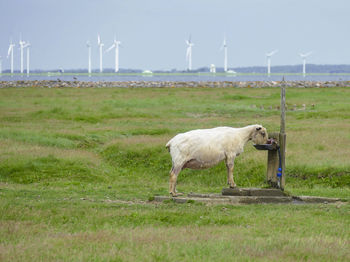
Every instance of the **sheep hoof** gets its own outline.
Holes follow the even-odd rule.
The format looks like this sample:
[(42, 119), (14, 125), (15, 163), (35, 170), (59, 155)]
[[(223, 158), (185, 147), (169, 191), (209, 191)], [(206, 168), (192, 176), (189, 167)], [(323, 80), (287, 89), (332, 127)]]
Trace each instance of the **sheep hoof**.
[(179, 192), (174, 193), (170, 192), (170, 195), (173, 197), (183, 196), (185, 194), (181, 193), (177, 193)]
[(230, 185), (230, 188), (236, 188), (237, 187), (235, 183), (234, 185)]

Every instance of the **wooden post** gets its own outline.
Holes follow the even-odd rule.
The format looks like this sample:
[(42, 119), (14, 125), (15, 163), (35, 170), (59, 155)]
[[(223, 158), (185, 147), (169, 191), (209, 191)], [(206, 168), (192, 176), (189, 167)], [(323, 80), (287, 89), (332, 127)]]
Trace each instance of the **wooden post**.
[[(277, 188), (277, 173), (279, 164), (279, 160), (278, 151), (276, 150), (268, 150), (267, 167), (267, 173), (266, 181), (269, 185), (270, 187)], [(279, 138), (280, 140), (279, 133), (277, 132), (272, 132), (267, 134), (270, 136), (268, 137), (274, 139), (279, 145)]]
[(285, 163), (286, 143), (286, 135), (285, 131), (286, 113), (285, 115), (286, 107), (286, 101), (285, 92), (286, 90), (284, 78), (283, 79), (281, 86), (281, 119), (280, 128), (279, 141), (281, 157), (282, 172), (281, 185), (281, 189), (284, 190), (285, 184)]

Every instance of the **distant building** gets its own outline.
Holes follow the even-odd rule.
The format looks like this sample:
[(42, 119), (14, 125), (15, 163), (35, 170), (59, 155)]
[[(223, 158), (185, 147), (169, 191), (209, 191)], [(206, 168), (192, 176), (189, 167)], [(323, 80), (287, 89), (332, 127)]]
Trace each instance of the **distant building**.
[(229, 70), (225, 73), (230, 74), (237, 74), (237, 72), (233, 70)]
[(211, 64), (210, 67), (210, 73), (216, 73), (216, 68), (214, 64)]
[(141, 73), (146, 74), (153, 74), (153, 72), (149, 70), (145, 70)]

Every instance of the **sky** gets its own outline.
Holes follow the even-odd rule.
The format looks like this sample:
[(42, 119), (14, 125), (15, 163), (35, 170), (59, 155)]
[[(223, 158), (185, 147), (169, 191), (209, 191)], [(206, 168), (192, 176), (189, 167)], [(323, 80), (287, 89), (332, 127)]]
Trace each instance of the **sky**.
[[(10, 39), (15, 42), (14, 65), (16, 71), (20, 66), (18, 43), (21, 33), (22, 39), (31, 43), (31, 69), (42, 69), (47, 70), (59, 68), (70, 69), (88, 68), (88, 50), (85, 43), (89, 40), (92, 45), (92, 68), (97, 69), (99, 65), (99, 56), (96, 36), (100, 34), (105, 49), (112, 45), (115, 34), (122, 43), (120, 50), (120, 68), (152, 70), (187, 69), (185, 40), (191, 35), (194, 43), (192, 57), (193, 69), (214, 64), (218, 67), (223, 67), (224, 59), (224, 51), (220, 50), (225, 34), (228, 47), (228, 67), (266, 66), (266, 53), (276, 49), (280, 51), (271, 58), (271, 65), (290, 65), (301, 64), (300, 52), (314, 51), (306, 62), (316, 64), (350, 64), (350, 36), (349, 32), (350, 20), (350, 1), (346, 0), (195, 0), (46, 0), (0, 0), (0, 53), (3, 70), (10, 68), (10, 61), (6, 57)], [(114, 52), (104, 54), (104, 68), (114, 68)]]

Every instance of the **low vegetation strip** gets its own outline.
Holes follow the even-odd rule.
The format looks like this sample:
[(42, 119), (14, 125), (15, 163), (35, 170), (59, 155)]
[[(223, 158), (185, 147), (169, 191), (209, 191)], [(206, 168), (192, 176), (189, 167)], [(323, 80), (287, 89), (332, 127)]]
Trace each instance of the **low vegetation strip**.
[[(168, 177), (171, 166), (170, 156), (165, 147), (166, 142), (177, 133), (193, 129), (220, 126), (245, 126), (251, 124), (262, 124), (270, 131), (279, 131), (279, 88), (147, 88), (94, 88), (84, 89), (72, 88), (58, 89), (56, 88), (0, 88), (0, 261), (35, 261), (39, 260), (86, 261), (171, 261), (175, 260), (226, 261), (230, 257), (240, 260), (276, 260), (276, 253), (279, 260), (349, 261), (350, 205), (345, 202), (329, 205), (285, 205), (213, 206), (192, 202), (179, 205), (171, 202), (159, 204), (149, 202), (153, 195), (168, 195)], [(350, 199), (350, 140), (349, 129), (350, 105), (348, 101), (350, 91), (348, 87), (327, 88), (287, 88), (287, 129), (286, 191), (294, 195), (309, 195)], [(220, 193), (226, 183), (226, 173), (224, 163), (207, 170), (183, 170), (178, 179), (178, 192)], [(235, 162), (235, 182), (240, 187), (265, 187), (266, 155), (249, 144)]]

